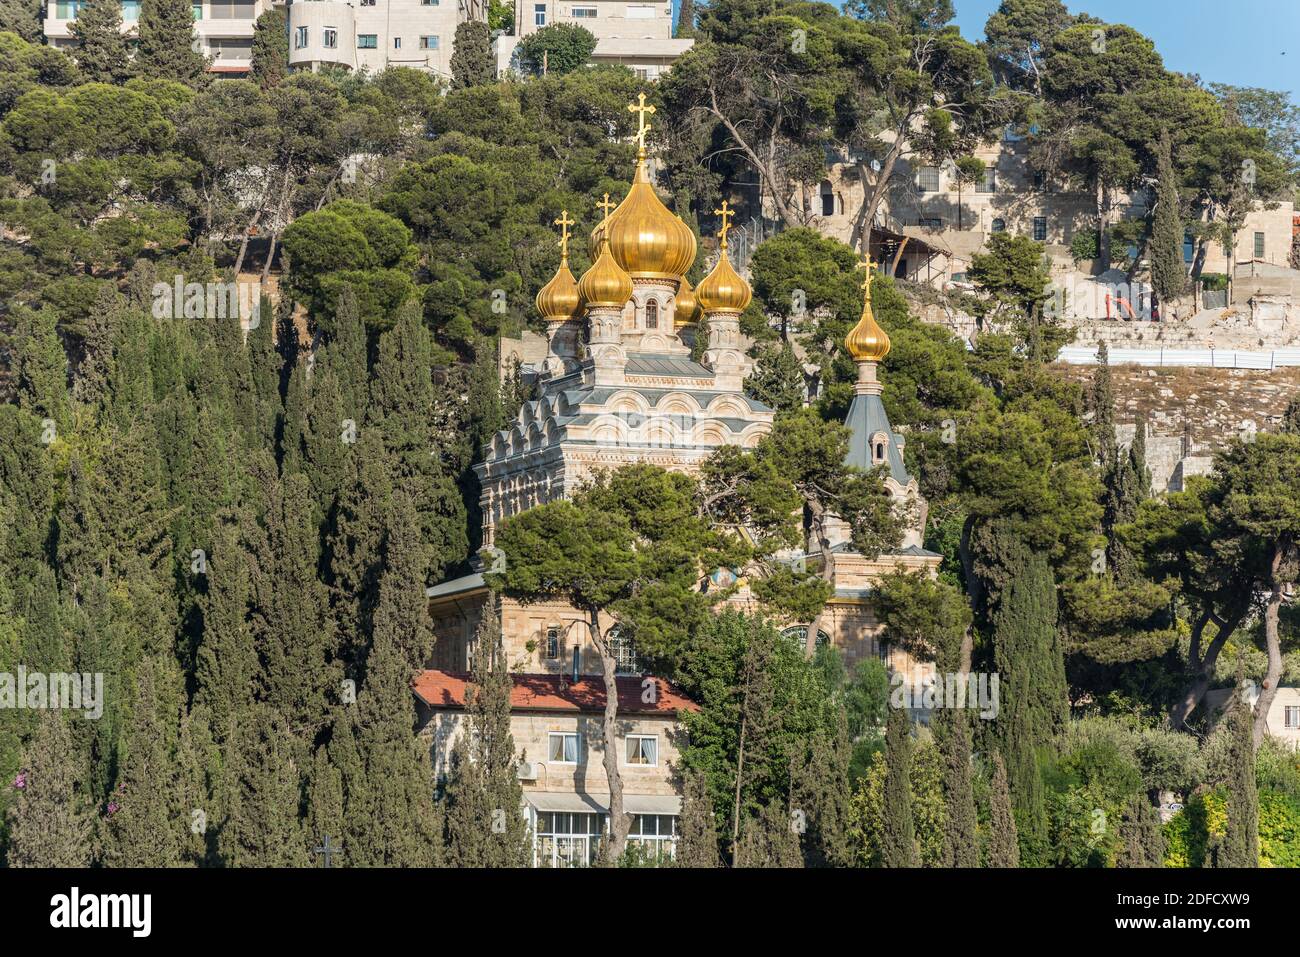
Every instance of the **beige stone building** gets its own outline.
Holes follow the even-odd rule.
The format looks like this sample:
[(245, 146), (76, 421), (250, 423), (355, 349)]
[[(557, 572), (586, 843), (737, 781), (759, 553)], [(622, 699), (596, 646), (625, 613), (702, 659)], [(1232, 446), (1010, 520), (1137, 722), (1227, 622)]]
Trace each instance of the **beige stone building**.
[[(749, 285), (727, 258), (728, 209), (724, 208), (721, 250), (713, 268), (694, 291), (685, 278), (698, 252), (691, 229), (663, 205), (650, 180), (643, 146), (631, 190), (591, 232), (593, 266), (577, 281), (568, 269), (569, 216), (560, 215), (562, 265), (536, 298), (549, 331), (536, 398), (525, 403), (512, 425), (493, 436), (476, 471), (480, 481), (485, 566), (510, 560), (491, 546), (498, 523), (531, 507), (568, 497), (597, 472), (641, 462), (691, 474), (722, 446), (754, 447), (772, 429), (775, 412), (743, 391), (751, 366), (740, 339), (739, 316), (751, 299)], [(908, 676), (915, 674), (901, 651), (884, 648), (872, 608), (871, 589), (880, 576), (900, 567), (934, 575), (941, 557), (922, 548), (919, 522), (913, 523), (899, 551), (871, 558), (853, 552), (845, 523), (831, 519), (825, 540), (788, 559), (818, 570), (829, 566), (834, 595), (818, 622), (818, 641), (839, 647), (849, 664), (877, 656)], [(562, 697), (597, 685), (602, 666), (582, 613), (560, 601), (529, 605), (498, 598), (504, 650), (518, 689), (536, 685)], [(845, 343), (859, 365), (859, 379), (847, 420), (852, 436), (847, 464), (864, 469), (884, 468), (885, 482), (899, 505), (919, 517), (919, 492), (903, 461), (904, 440), (886, 417), (875, 368), (889, 350), (889, 340), (872, 315), (868, 270), (863, 315)], [(438, 643), (421, 682), (434, 689), (469, 671), (471, 647), (488, 595), (482, 570), (426, 589)], [(550, 772), (534, 790), (567, 794), (570, 798), (546, 797), (528, 813), (598, 814), (604, 773), (596, 764)], [(599, 740), (586, 712), (534, 717), (535, 708), (519, 705), (517, 741), (527, 773), (555, 734), (581, 733), (585, 740)], [(648, 794), (666, 797), (675, 748), (675, 708), (638, 711), (633, 703), (628, 733), (647, 733), (651, 721), (663, 742), (653, 745), (664, 763), (643, 780)], [(632, 643), (614, 634), (617, 671), (634, 691), (647, 680)], [(745, 585), (726, 569), (700, 580), (701, 589), (739, 584), (732, 601), (743, 606), (753, 604)], [(700, 361), (691, 358), (697, 321), (706, 315), (708, 336)], [(787, 622), (785, 634), (804, 645), (811, 622)], [(676, 804), (660, 800), (646, 814), (674, 816)], [(417, 682), (417, 695), (431, 708), (437, 696)]]
[[(533, 838), (534, 866), (578, 866), (595, 864), (610, 804), (604, 761), (602, 723), (606, 692), (600, 678), (525, 674), (513, 676), (511, 734), (520, 759), (516, 769), (524, 794), (524, 813)], [(619, 762), (626, 812), (633, 816), (629, 841), (656, 856), (674, 854), (681, 803), (673, 780), (683, 733), (677, 721), (678, 711), (697, 707), (661, 679), (619, 678)], [(450, 754), (464, 731), (465, 696), (469, 676), (426, 670), (414, 684), (421, 721), (421, 734), (429, 743), (436, 777), (443, 779), (449, 771)], [(645, 682), (654, 683), (655, 694), (645, 695)]]
[[(981, 250), (991, 234), (1002, 231), (1028, 236), (1042, 243), (1058, 277), (1091, 275), (1092, 262), (1074, 263), (1069, 244), (1079, 231), (1096, 229), (1096, 199), (1032, 167), (1027, 139), (1008, 130), (998, 142), (985, 145), (973, 153), (985, 164), (985, 175), (975, 183), (959, 183), (954, 166), (928, 166), (917, 159), (900, 161), (873, 230), (871, 251), (892, 275), (937, 285), (963, 281), (973, 255)], [(826, 178), (795, 198), (818, 230), (846, 242), (854, 241), (854, 223), (866, 191), (856, 165), (842, 155), (828, 164)], [(1282, 201), (1272, 210), (1259, 203), (1237, 235), (1234, 262), (1286, 267), (1292, 244), (1293, 202)], [(1146, 216), (1153, 198), (1145, 189), (1113, 199), (1110, 216), (1112, 223)], [(1211, 242), (1206, 246), (1202, 272), (1227, 273), (1230, 267), (1223, 246)], [(1183, 252), (1190, 267), (1194, 247), (1189, 236)]]
[[(1300, 687), (1290, 686), (1280, 686), (1270, 706), (1266, 721), (1266, 733), (1295, 750), (1300, 750)], [(1208, 691), (1205, 696), (1204, 705), (1218, 722), (1235, 689), (1227, 688)], [(1258, 690), (1255, 688), (1250, 702), (1253, 709), (1258, 702)]]

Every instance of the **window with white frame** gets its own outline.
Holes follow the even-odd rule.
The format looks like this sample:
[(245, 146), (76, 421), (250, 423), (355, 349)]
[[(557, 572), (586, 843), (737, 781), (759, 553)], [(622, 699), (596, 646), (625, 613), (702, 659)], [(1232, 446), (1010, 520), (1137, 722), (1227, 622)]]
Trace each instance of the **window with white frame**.
[(600, 842), (607, 828), (607, 815), (593, 812), (537, 812), (534, 843), (535, 867), (581, 867), (594, 866), (598, 860)]
[(436, 50), (440, 49), (440, 36), (420, 36), (420, 49), (427, 50)]
[(616, 670), (617, 674), (632, 675), (640, 674), (635, 648), (631, 638), (622, 634), (616, 629), (609, 635), (609, 645), (616, 662)]
[(626, 17), (629, 19), (653, 19), (656, 15), (656, 7), (653, 5), (647, 5), (638, 4), (634, 5), (628, 5), (626, 9)]
[(358, 34), (357, 39), (357, 45), (359, 49), (377, 49), (377, 34)]
[(653, 857), (670, 858), (674, 856), (677, 839), (677, 818), (671, 815), (635, 814), (628, 835), (629, 844), (636, 845), (649, 852)]
[(1284, 709), (1284, 726), (1288, 729), (1300, 729), (1300, 706), (1286, 706)]
[(332, 27), (325, 27), (323, 30), (323, 46), (328, 49), (332, 49), (337, 47), (337, 40), (338, 36), (337, 29)]
[(551, 732), (548, 736), (548, 761), (555, 763), (575, 764), (579, 761), (580, 747), (580, 735), (575, 732)]
[(552, 660), (558, 659), (560, 655), (560, 632), (558, 627), (549, 627), (546, 631), (544, 647), (544, 653), (546, 658)]
[(402, 45), (402, 40), (400, 36), (394, 37), (393, 45), (394, 49), (401, 49)]
[(1265, 233), (1257, 230), (1254, 234), (1254, 256), (1257, 260), (1263, 258), (1265, 254)]
[(593, 6), (587, 7), (582, 7), (576, 6), (572, 8), (572, 16), (576, 19), (593, 19), (598, 16), (598, 12), (597, 8)]
[(298, 26), (295, 32), (295, 48), (300, 49), (305, 48), (308, 44), (308, 26)]
[(626, 764), (636, 766), (657, 766), (657, 735), (628, 735), (626, 739)]
[(534, 4), (534, 26), (546, 26), (547, 5), (544, 3)]

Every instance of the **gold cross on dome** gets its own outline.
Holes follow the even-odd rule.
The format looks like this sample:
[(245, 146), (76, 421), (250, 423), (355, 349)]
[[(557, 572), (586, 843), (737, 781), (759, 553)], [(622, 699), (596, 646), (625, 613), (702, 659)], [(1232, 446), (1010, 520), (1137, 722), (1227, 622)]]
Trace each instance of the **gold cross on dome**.
[(609, 218), (610, 210), (617, 205), (610, 200), (609, 193), (605, 193), (602, 201), (596, 203), (597, 207), (602, 209), (604, 213), (602, 224)]
[(864, 254), (864, 259), (858, 266), (865, 269), (865, 274), (862, 286), (864, 290), (869, 288), (873, 278), (871, 270), (880, 263), (872, 262), (869, 251)]
[(723, 249), (727, 248), (727, 232), (731, 229), (730, 220), (734, 215), (734, 209), (729, 206), (728, 201), (724, 199), (720, 208), (713, 211), (715, 215), (721, 216), (722, 222), (721, 228), (718, 234)]
[(567, 209), (562, 211), (561, 217), (555, 220), (554, 224), (560, 226), (562, 231), (560, 243), (562, 258), (567, 259), (567, 249), (569, 237), (569, 227), (574, 225), (575, 221), (567, 217)]
[(652, 105), (646, 106), (646, 96), (644, 92), (639, 92), (637, 104), (628, 104), (628, 112), (638, 113), (638, 124), (637, 141), (640, 158), (644, 158), (646, 149), (646, 135), (653, 128), (647, 121), (647, 116), (656, 113), (656, 108)]

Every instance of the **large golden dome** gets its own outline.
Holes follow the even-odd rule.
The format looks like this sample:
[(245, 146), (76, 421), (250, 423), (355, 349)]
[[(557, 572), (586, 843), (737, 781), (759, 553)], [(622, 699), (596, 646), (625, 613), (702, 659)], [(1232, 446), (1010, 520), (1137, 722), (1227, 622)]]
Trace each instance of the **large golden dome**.
[(697, 249), (697, 241), (691, 229), (661, 202), (649, 180), (644, 160), (639, 160), (632, 186), (625, 198), (603, 223), (592, 232), (590, 249), (596, 249), (602, 239), (607, 239), (613, 259), (633, 278), (675, 280), (684, 275), (694, 261)]
[(606, 244), (601, 243), (599, 254), (591, 267), (584, 274), (578, 282), (578, 291), (584, 303), (590, 307), (613, 307), (622, 308), (633, 295), (633, 283), (628, 274), (613, 258)]
[(887, 335), (874, 318), (872, 309), (870, 288), (872, 280), (871, 271), (872, 264), (869, 257), (864, 264), (866, 271), (866, 276), (863, 283), (864, 301), (862, 313), (858, 322), (845, 338), (846, 349), (856, 362), (881, 362), (890, 350), (891, 344)]

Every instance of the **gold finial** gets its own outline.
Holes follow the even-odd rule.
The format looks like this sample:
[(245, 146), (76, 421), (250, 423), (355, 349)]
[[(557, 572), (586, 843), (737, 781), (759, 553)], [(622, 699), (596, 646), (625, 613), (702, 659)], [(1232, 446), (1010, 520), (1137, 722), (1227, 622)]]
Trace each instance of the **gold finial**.
[(869, 251), (864, 254), (864, 258), (862, 262), (858, 264), (858, 268), (865, 268), (865, 273), (862, 286), (863, 290), (869, 290), (873, 278), (872, 273), (872, 269), (880, 264), (871, 259)]
[(727, 232), (732, 228), (730, 224), (730, 218), (734, 216), (734, 209), (729, 207), (728, 201), (724, 199), (720, 208), (713, 211), (715, 215), (720, 215), (722, 219), (722, 225), (718, 235), (720, 239), (720, 246), (724, 251), (728, 245), (727, 236)]
[(646, 136), (652, 127), (647, 121), (647, 116), (656, 113), (656, 108), (652, 105), (646, 106), (646, 96), (643, 91), (638, 94), (638, 103), (628, 105), (628, 112), (638, 113), (638, 130), (637, 134), (638, 152), (638, 160), (644, 162), (646, 155)]
[(857, 362), (877, 363), (883, 360), (890, 350), (890, 342), (887, 335), (874, 318), (871, 301), (872, 268), (880, 264), (872, 261), (868, 250), (858, 267), (866, 269), (862, 285), (864, 292), (864, 302), (861, 316), (859, 321), (846, 337), (845, 344), (850, 356)]
[(562, 261), (567, 262), (567, 250), (569, 238), (569, 227), (574, 225), (574, 220), (568, 218), (567, 213), (567, 209), (562, 210), (562, 216), (554, 221), (554, 225), (560, 226), (562, 231), (560, 245), (562, 256)]

